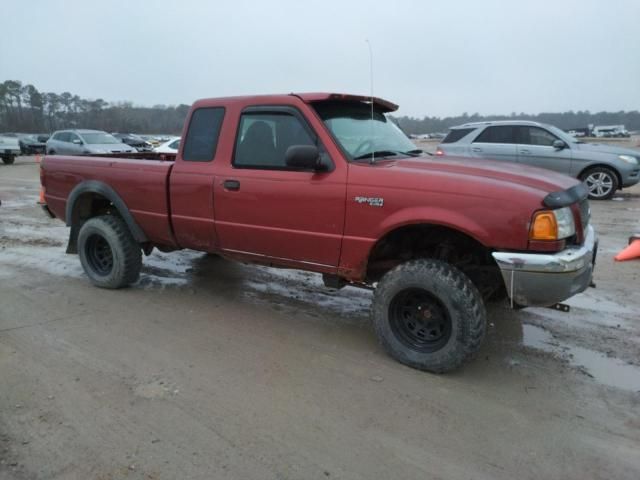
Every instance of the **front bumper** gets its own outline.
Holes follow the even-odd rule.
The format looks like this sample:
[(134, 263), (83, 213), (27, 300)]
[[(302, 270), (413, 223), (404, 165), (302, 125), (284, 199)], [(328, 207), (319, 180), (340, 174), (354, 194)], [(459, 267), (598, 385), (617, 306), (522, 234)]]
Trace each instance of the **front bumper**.
[(508, 252), (496, 252), (492, 254), (501, 271), (512, 305), (527, 306), (549, 306), (562, 301), (585, 290), (591, 283), (597, 249), (597, 237), (592, 226), (588, 226), (583, 245), (569, 248), (554, 254), (539, 254)]
[(622, 186), (623, 188), (627, 188), (635, 185), (640, 182), (640, 168), (639, 170), (635, 170), (630, 173), (622, 178)]

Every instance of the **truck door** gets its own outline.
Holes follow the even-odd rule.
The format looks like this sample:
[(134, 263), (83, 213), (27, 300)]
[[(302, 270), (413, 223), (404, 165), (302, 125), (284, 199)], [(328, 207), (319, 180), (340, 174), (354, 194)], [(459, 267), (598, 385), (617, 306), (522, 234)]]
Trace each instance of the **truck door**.
[[(232, 254), (279, 259), (283, 263), (313, 267), (319, 271), (334, 271), (339, 262), (345, 212), (346, 168), (333, 162), (315, 132), (299, 110), (290, 106), (261, 106), (245, 108), (240, 115), (232, 160), (225, 171), (218, 171), (214, 188), (216, 229), (222, 249)], [(285, 165), (285, 152), (292, 145), (317, 145), (326, 162), (333, 166), (329, 171), (316, 172), (291, 169)]]
[(181, 144), (176, 160), (169, 177), (169, 186), (171, 210), (171, 221), (176, 241), (180, 247), (204, 251), (216, 251), (218, 243), (214, 223), (214, 170), (216, 162), (218, 141), (225, 113), (224, 107), (205, 107), (195, 109), (191, 115), (185, 139)]
[(572, 152), (569, 146), (565, 144), (567, 148), (557, 148), (553, 146), (554, 141), (561, 140), (552, 133), (545, 129), (535, 126), (519, 126), (518, 162), (524, 164), (552, 170), (569, 175), (571, 171)]
[(517, 151), (516, 130), (514, 126), (510, 125), (502, 125), (498, 126), (487, 126), (470, 145), (470, 153), (472, 157), (494, 160), (504, 161), (517, 162)]

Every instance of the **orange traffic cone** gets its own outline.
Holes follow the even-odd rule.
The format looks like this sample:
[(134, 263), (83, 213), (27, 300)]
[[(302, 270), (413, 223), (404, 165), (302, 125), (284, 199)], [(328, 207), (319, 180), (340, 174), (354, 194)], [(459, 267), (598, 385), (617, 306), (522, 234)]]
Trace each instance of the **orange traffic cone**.
[(631, 260), (636, 258), (640, 258), (640, 235), (636, 235), (630, 238), (629, 246), (624, 249), (617, 255), (613, 258), (617, 261), (624, 261)]

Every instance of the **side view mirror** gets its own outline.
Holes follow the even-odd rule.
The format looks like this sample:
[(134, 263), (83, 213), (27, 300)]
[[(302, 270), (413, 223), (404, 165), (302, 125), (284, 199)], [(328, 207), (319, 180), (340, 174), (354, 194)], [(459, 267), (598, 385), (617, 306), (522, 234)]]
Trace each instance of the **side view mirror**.
[(561, 150), (567, 147), (567, 145), (564, 141), (560, 140), (555, 140), (552, 145), (554, 149)]
[(285, 160), (286, 166), (300, 169), (317, 171), (323, 169), (318, 148), (312, 145), (292, 145), (287, 150), (285, 154)]
[(72, 143), (77, 145), (81, 145), (83, 144), (82, 140), (78, 139), (74, 139), (73, 138)]

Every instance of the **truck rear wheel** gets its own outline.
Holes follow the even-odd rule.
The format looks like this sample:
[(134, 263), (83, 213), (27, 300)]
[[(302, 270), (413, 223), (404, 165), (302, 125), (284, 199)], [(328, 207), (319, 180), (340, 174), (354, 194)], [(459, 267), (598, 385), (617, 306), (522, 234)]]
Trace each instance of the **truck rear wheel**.
[(10, 165), (14, 163), (15, 159), (15, 157), (13, 156), (8, 156), (6, 157), (2, 157), (2, 161), (7, 165)]
[(481, 294), (468, 277), (451, 265), (437, 260), (421, 259), (407, 262), (384, 274), (375, 291), (372, 306), (373, 325), (380, 342), (390, 355), (400, 362), (411, 367), (436, 373), (443, 373), (457, 368), (478, 350), (484, 337), (486, 328), (486, 313)]
[(104, 215), (89, 219), (82, 226), (78, 235), (78, 250), (82, 267), (93, 284), (99, 287), (113, 289), (121, 288), (129, 285), (138, 279), (142, 263), (141, 249), (134, 239), (125, 223), (121, 218), (111, 215)]

